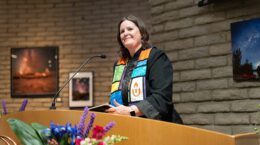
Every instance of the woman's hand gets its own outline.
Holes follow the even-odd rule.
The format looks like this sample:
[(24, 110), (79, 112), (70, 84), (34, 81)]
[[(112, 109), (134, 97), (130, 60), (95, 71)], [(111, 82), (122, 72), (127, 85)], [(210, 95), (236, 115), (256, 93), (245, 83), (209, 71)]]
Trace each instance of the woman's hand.
[(117, 102), (116, 101), (115, 99), (114, 101), (113, 101), (116, 106), (117, 107), (107, 109), (106, 112), (115, 114), (126, 115), (130, 115), (130, 108), (126, 106), (122, 105)]

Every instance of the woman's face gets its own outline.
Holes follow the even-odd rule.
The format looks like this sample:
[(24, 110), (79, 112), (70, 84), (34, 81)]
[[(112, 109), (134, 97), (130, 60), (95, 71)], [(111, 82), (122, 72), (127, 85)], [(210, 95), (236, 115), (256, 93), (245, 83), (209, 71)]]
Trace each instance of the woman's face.
[(138, 50), (142, 46), (141, 39), (141, 34), (139, 29), (133, 22), (126, 20), (122, 22), (120, 26), (120, 36), (122, 44), (130, 51), (130, 53), (134, 51), (134, 52)]

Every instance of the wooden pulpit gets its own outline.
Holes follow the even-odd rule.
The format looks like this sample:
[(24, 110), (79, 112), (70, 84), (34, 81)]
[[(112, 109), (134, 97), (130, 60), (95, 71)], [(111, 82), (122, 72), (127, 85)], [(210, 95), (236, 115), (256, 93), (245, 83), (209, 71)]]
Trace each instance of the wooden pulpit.
[[(125, 141), (118, 143), (118, 145), (259, 145), (259, 136), (255, 133), (251, 133), (234, 135), (230, 135), (193, 127), (160, 121), (135, 117), (126, 116), (95, 112), (96, 118), (94, 124), (104, 126), (111, 121), (115, 121), (116, 125), (108, 132), (108, 135), (114, 134), (117, 135), (127, 136), (129, 139)], [(49, 126), (52, 120), (55, 124), (60, 124), (64, 125), (69, 122), (73, 125), (79, 123), (83, 111), (67, 110), (44, 110), (42, 111), (28, 111), (16, 113), (11, 114), (3, 116), (0, 120), (0, 136), (7, 136), (11, 138), (19, 145), (21, 144), (12, 131), (6, 121), (8, 118), (12, 118), (19, 119), (25, 122), (30, 123), (35, 122), (40, 123), (44, 125)], [(87, 122), (89, 119), (90, 111), (87, 118)], [(3, 141), (0, 144), (2, 145)]]

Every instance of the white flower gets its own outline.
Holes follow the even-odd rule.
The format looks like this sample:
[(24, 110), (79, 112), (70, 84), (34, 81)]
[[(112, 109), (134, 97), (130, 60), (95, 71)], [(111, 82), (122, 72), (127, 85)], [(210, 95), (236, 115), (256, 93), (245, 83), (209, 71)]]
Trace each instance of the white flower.
[(91, 140), (90, 138), (85, 138), (85, 140), (82, 140), (80, 143), (80, 145), (92, 145)]
[(83, 139), (80, 143), (80, 145), (87, 145), (86, 141), (84, 140)]

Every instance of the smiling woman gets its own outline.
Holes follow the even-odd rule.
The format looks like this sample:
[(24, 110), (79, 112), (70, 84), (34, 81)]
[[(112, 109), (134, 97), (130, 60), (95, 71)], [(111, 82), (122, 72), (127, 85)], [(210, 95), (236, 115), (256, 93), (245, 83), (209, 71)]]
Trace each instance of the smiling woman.
[(141, 35), (139, 30), (137, 26), (132, 22), (128, 20), (126, 20), (122, 22), (120, 28), (120, 39), (123, 41), (121, 41), (123, 44), (128, 50), (129, 51), (131, 56), (133, 56), (138, 49), (141, 48), (142, 44), (141, 43)]
[(179, 123), (183, 123), (180, 117), (173, 107), (172, 98), (172, 94), (173, 72), (172, 65), (165, 53), (148, 43), (149, 39), (149, 34), (142, 20), (132, 15), (122, 18), (118, 25), (118, 29), (117, 38), (120, 48), (121, 55), (118, 59), (114, 66), (114, 74), (111, 91), (110, 102), (111, 105), (116, 106), (106, 110), (107, 112), (116, 114), (136, 116), (172, 122)]

